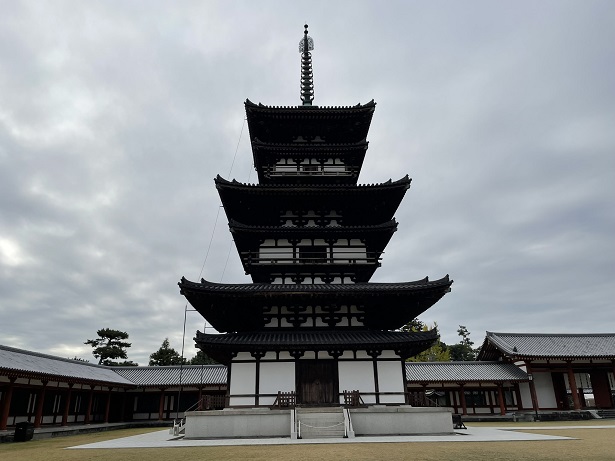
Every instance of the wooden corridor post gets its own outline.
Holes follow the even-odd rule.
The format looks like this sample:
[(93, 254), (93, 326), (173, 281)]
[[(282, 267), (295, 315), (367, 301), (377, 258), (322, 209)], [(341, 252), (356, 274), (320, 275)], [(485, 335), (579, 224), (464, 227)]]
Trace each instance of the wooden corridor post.
[(166, 388), (160, 388), (161, 391), (159, 403), (159, 411), (158, 420), (161, 421), (163, 420), (164, 412), (165, 389)]
[(573, 399), (574, 410), (580, 410), (581, 408), (576, 381), (573, 369), (570, 360), (567, 363), (567, 369), (570, 388)]
[(34, 424), (34, 428), (40, 428), (42, 423), (43, 411), (44, 402), (46, 393), (46, 387), (49, 381), (42, 381), (42, 388), (39, 390), (38, 394), (36, 407)]
[(467, 415), (467, 409), (465, 395), (465, 389), (464, 384), (459, 384), (459, 390), (460, 402), (462, 409), (462, 413), (463, 415)]
[(501, 415), (505, 415), (506, 413), (506, 409), (504, 397), (504, 391), (502, 383), (497, 385), (498, 399), (500, 409), (500, 413)]
[(0, 417), (0, 430), (6, 430), (8, 421), (10, 407), (11, 405), (12, 396), (14, 385), (16, 378), (10, 378), (9, 384), (2, 401), (2, 411)]
[(72, 394), (72, 389), (74, 385), (74, 383), (69, 383), (67, 391), (65, 395), (65, 399), (66, 399), (64, 406), (63, 414), (62, 417), (61, 426), (67, 426), (68, 424), (68, 419)]
[(526, 361), (526, 372), (528, 376), (529, 380), (529, 386), (533, 410), (538, 418), (538, 409), (539, 411), (538, 400), (535, 385), (534, 379), (535, 377), (529, 361)]
[(109, 421), (109, 417), (111, 398), (111, 392), (113, 388), (109, 386), (108, 391), (106, 398), (105, 410), (104, 419), (104, 423), (108, 423)]
[(93, 403), (94, 389), (95, 385), (91, 385), (89, 394), (86, 412), (84, 420), (84, 424), (89, 424), (90, 422), (91, 414)]

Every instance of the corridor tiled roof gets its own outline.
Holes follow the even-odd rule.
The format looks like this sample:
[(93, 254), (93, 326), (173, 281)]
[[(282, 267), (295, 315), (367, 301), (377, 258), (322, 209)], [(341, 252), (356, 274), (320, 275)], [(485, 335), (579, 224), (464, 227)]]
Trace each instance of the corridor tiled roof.
[(502, 333), (488, 332), (478, 358), (487, 360), (494, 359), (498, 355), (503, 355), (515, 358), (548, 358), (552, 357), (563, 358), (598, 358), (615, 359), (615, 333), (591, 334), (543, 334), (521, 333)]
[(182, 367), (178, 366), (157, 366), (135, 367), (114, 367), (113, 371), (137, 385), (142, 387), (155, 386), (176, 386), (182, 383), (182, 385), (198, 385), (202, 384), (213, 385), (226, 385), (227, 379), (227, 368), (222, 365), (185, 365)]
[(458, 362), (407, 362), (405, 365), (406, 374), (408, 382), (482, 382), (525, 381), (528, 379), (526, 373), (513, 364), (498, 362), (464, 361)]
[(132, 386), (133, 382), (115, 373), (113, 368), (34, 352), (9, 347), (0, 345), (0, 369), (3, 374), (18, 376), (27, 376), (40, 379), (52, 379), (57, 378), (75, 382), (100, 383), (108, 383)]

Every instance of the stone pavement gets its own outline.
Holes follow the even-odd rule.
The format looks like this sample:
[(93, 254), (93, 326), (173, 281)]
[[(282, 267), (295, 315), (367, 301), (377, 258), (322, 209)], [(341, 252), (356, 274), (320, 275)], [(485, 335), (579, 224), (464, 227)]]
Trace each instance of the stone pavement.
[(284, 445), (338, 443), (377, 443), (438, 442), (483, 442), (518, 441), (575, 440), (569, 437), (544, 435), (526, 431), (538, 430), (595, 429), (615, 429), (614, 425), (596, 425), (589, 426), (553, 426), (513, 428), (509, 427), (470, 427), (466, 430), (455, 431), (454, 435), (428, 436), (399, 436), (359, 437), (351, 439), (312, 439), (292, 440), (288, 438), (246, 439), (187, 440), (182, 437), (174, 437), (165, 430), (129, 437), (71, 447), (68, 449), (111, 448), (167, 448), (209, 446), (272, 445)]

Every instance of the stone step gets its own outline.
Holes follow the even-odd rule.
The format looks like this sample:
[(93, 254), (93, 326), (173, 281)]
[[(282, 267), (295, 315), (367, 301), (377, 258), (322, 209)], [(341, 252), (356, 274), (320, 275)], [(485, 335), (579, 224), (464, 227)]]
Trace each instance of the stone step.
[(343, 408), (339, 407), (297, 407), (297, 412), (302, 414), (315, 413), (341, 413)]
[(344, 416), (341, 408), (332, 408), (318, 409), (314, 408), (307, 411), (301, 409), (297, 411), (297, 417), (301, 427), (301, 437), (305, 439), (312, 438), (340, 438), (344, 437)]

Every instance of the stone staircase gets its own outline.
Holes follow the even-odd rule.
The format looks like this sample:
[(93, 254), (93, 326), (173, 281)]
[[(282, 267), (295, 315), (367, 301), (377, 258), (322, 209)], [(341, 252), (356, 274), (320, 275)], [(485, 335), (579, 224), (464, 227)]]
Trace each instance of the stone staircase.
[(615, 409), (607, 409), (605, 410), (599, 410), (597, 411), (598, 415), (602, 418), (615, 419)]
[(304, 439), (325, 438), (343, 438), (345, 435), (345, 425), (343, 409), (340, 407), (321, 407), (317, 408), (297, 408), (296, 415), (300, 432), (300, 437)]

